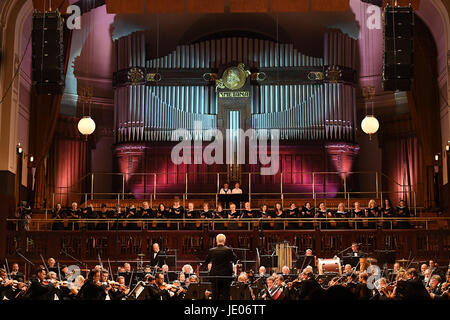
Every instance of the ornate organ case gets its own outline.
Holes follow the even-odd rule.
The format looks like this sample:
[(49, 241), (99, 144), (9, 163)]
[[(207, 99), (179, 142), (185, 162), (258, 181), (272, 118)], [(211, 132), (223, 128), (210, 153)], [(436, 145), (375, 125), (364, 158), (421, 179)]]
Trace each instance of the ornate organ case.
[[(189, 165), (173, 166), (170, 162), (170, 148), (180, 139), (172, 134), (175, 129), (183, 128), (190, 132), (188, 139), (210, 141), (211, 137), (209, 129), (226, 130), (230, 125), (229, 110), (239, 110), (238, 126), (244, 129), (252, 128), (258, 132), (265, 129), (278, 129), (280, 133), (282, 165), (281, 171), (292, 173), (292, 185), (309, 185), (311, 180), (295, 177), (295, 171), (342, 171), (351, 169), (351, 163), (359, 148), (355, 146), (356, 118), (355, 84), (356, 78), (356, 41), (337, 31), (330, 31), (324, 35), (324, 57), (312, 57), (304, 55), (290, 44), (280, 43), (265, 39), (234, 37), (207, 40), (178, 46), (168, 55), (152, 59), (148, 58), (145, 32), (136, 32), (115, 41), (115, 61), (116, 69), (114, 75), (115, 99), (115, 111), (114, 122), (116, 147), (115, 151), (119, 171), (124, 173), (145, 172), (161, 172), (161, 178), (151, 182), (146, 177), (132, 178), (127, 183), (133, 191), (145, 191), (152, 188), (155, 183), (164, 190), (176, 191), (185, 173), (194, 174), (189, 183), (192, 188), (197, 184), (215, 189), (216, 183), (206, 175), (200, 177), (199, 173), (226, 171), (226, 165)], [(216, 87), (216, 80), (220, 78), (226, 69), (243, 63), (250, 74), (239, 98), (221, 98)], [(273, 176), (264, 181), (267, 191), (277, 178)], [(245, 166), (245, 171), (255, 170), (255, 166)], [(201, 124), (201, 128), (194, 128), (194, 120)]]

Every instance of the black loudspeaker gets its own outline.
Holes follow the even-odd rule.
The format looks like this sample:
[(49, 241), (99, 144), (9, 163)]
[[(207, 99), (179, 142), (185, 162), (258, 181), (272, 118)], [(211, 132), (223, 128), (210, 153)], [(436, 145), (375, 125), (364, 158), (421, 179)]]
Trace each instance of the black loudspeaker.
[(383, 79), (383, 87), (385, 91), (409, 91), (414, 77), (414, 11), (412, 7), (397, 7), (387, 6), (384, 11), (384, 56)]
[(65, 83), (64, 74), (64, 55), (63, 32), (63, 23), (59, 12), (36, 13), (33, 16), (32, 43), (32, 72), (33, 84), (38, 95), (47, 94), (63, 94)]

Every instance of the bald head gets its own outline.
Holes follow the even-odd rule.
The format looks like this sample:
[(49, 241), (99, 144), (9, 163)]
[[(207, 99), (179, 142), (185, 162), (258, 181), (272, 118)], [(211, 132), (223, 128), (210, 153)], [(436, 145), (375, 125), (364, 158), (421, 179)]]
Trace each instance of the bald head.
[(217, 245), (224, 245), (226, 241), (226, 236), (223, 234), (218, 234), (216, 237), (216, 241)]

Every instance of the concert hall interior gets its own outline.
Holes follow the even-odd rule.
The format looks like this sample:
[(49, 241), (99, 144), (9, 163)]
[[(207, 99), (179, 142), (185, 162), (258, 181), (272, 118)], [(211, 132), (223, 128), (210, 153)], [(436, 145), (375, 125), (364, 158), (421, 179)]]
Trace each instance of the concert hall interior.
[(0, 299), (5, 300), (177, 300), (296, 300), (346, 297), (365, 300), (448, 299), (450, 244), (449, 180), (450, 130), (450, 0), (20, 0), (0, 0)]

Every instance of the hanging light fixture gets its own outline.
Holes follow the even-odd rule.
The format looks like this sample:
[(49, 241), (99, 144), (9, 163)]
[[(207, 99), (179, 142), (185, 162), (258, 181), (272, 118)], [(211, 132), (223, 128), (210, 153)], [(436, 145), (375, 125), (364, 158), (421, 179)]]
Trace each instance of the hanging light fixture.
[(84, 116), (78, 123), (78, 129), (80, 133), (86, 136), (88, 136), (92, 134), (95, 131), (96, 125), (93, 119), (89, 116)]
[(371, 135), (376, 133), (378, 131), (379, 127), (379, 122), (374, 115), (366, 115), (366, 117), (362, 120), (361, 127), (364, 133)]

